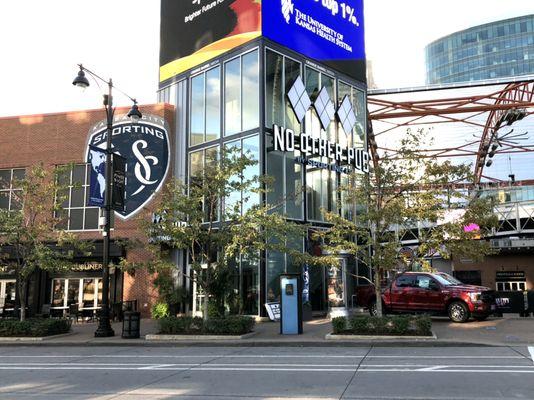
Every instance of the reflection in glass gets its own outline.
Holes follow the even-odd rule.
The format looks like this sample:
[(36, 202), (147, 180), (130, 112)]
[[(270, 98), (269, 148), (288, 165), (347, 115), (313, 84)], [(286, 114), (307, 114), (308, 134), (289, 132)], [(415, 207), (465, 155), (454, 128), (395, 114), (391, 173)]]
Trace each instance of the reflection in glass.
[(190, 145), (195, 145), (204, 142), (205, 122), (204, 108), (205, 98), (205, 75), (202, 74), (191, 79), (191, 126)]
[(205, 121), (206, 127), (206, 141), (210, 141), (219, 138), (220, 134), (220, 68), (219, 67), (209, 70), (206, 74), (206, 117)]
[(62, 307), (64, 306), (65, 284), (65, 280), (63, 279), (54, 279), (53, 281), (52, 296), (52, 306), (57, 307)]
[(90, 278), (92, 279), (83, 279), (83, 294), (82, 303), (84, 308), (90, 308), (96, 306), (94, 305), (95, 295), (95, 284), (94, 279)]
[(282, 80), (283, 78), (283, 56), (268, 50), (266, 53), (266, 69), (265, 73), (266, 85), (266, 110), (265, 123), (267, 127), (272, 127), (272, 124), (283, 125), (283, 118), (284, 100)]
[(241, 130), (241, 98), (240, 94), (241, 90), (241, 82), (240, 78), (241, 72), (240, 57), (239, 57), (225, 64), (225, 135), (229, 135), (237, 133)]
[(258, 49), (244, 55), (242, 59), (242, 131), (250, 130), (259, 127), (259, 70)]
[(285, 260), (284, 254), (279, 252), (269, 251), (267, 254), (267, 261), (266, 265), (267, 273), (267, 302), (280, 301), (280, 290), (279, 275), (285, 272)]
[[(292, 60), (286, 57), (284, 61), (285, 61), (285, 84), (284, 93), (288, 93), (287, 92), (296, 79), (300, 74), (300, 63)], [(297, 119), (292, 109), (288, 99), (285, 96), (285, 127), (292, 129), (296, 132), (300, 132), (300, 123)]]
[(80, 283), (79, 279), (69, 279), (68, 281), (67, 302), (67, 306), (69, 306), (72, 304), (77, 304), (79, 300), (79, 283)]
[[(249, 166), (244, 170), (243, 175), (245, 180), (252, 180), (256, 176), (260, 176), (259, 153), (259, 136), (254, 136), (243, 139), (243, 145), (242, 147), (243, 155), (258, 162), (254, 165)], [(254, 205), (259, 204), (260, 200), (260, 196), (259, 193), (249, 192), (243, 192), (243, 212), (244, 212)]]

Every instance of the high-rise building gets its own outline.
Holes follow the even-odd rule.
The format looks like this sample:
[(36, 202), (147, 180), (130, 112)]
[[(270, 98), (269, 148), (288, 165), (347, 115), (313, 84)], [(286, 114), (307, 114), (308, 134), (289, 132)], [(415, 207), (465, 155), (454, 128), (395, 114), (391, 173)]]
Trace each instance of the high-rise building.
[(441, 84), (491, 79), (534, 74), (534, 14), (523, 16), (489, 23), (477, 26), (445, 36), (429, 44), (425, 49), (426, 57), (426, 84)]

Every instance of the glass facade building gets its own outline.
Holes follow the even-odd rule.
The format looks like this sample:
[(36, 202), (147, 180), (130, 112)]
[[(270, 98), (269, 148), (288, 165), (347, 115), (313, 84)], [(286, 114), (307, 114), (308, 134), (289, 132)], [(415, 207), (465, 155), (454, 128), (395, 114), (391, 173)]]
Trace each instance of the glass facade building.
[[(215, 159), (223, 146), (238, 148), (258, 161), (257, 165), (250, 167), (244, 174), (248, 176), (265, 174), (274, 178), (270, 192), (261, 200), (258, 195), (234, 193), (220, 203), (220, 212), (245, 196), (249, 199), (243, 206), (248, 208), (253, 202), (266, 201), (274, 205), (290, 219), (317, 229), (326, 226), (320, 209), (336, 210), (339, 185), (348, 175), (332, 170), (300, 163), (296, 160), (300, 151), (274, 151), (273, 124), (295, 130), (296, 135), (303, 131), (318, 139), (326, 139), (346, 147), (367, 149), (366, 129), (367, 124), (365, 83), (360, 82), (265, 39), (261, 38), (246, 44), (181, 74), (161, 86), (158, 99), (176, 105), (176, 132), (174, 176), (190, 182), (209, 161)], [(250, 315), (265, 315), (264, 302), (279, 300), (280, 292), (279, 277), (281, 273), (301, 273), (301, 267), (294, 265), (288, 255), (275, 252), (267, 252), (256, 261), (241, 259), (235, 267), (234, 287), (244, 313)], [(334, 115), (327, 129), (322, 129), (319, 117), (314, 107), (308, 109), (302, 122), (298, 121), (286, 94), (299, 76), (312, 103), (324, 87), (336, 110), (347, 96), (351, 100), (357, 120), (352, 131), (347, 135)], [(323, 268), (310, 270), (310, 302), (315, 311), (327, 311), (329, 302), (329, 284), (335, 272)], [(192, 311), (197, 314), (202, 310), (203, 294), (191, 283), (193, 298)], [(301, 251), (314, 251), (314, 244), (307, 237), (290, 244)], [(178, 266), (189, 272), (186, 253), (177, 257)], [(342, 260), (344, 265), (356, 274), (358, 266), (352, 260)], [(309, 156), (315, 160), (331, 165), (327, 157)], [(341, 282), (348, 288), (353, 282)], [(361, 268), (360, 274), (366, 275), (368, 271)], [(335, 279), (345, 279), (338, 272)]]
[(425, 49), (426, 63), (426, 84), (443, 84), (502, 78), (524, 75), (534, 74), (534, 14), (490, 23), (470, 28), (439, 39), (429, 44)]

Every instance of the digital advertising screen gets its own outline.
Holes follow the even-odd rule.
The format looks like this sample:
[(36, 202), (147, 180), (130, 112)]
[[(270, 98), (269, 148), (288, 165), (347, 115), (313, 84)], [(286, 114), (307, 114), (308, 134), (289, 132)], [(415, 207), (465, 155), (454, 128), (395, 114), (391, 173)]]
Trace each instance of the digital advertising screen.
[(366, 83), (363, 0), (264, 0), (262, 13), (263, 23), (262, 30), (263, 36), (275, 42), (301, 54), (322, 63), (359, 81)]
[(161, 0), (160, 51), (160, 82), (164, 81), (222, 54), (261, 35), (261, 0)]

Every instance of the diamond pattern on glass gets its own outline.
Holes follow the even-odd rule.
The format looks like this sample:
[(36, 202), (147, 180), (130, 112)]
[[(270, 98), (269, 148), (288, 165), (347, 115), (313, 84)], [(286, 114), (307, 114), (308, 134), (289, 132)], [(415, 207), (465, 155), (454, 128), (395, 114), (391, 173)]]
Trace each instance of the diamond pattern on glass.
[(327, 129), (331, 121), (334, 117), (335, 113), (334, 105), (329, 96), (326, 88), (324, 86), (319, 93), (314, 103), (314, 107), (319, 117), (322, 126), (325, 131)]
[(304, 85), (302, 80), (300, 76), (298, 76), (289, 91), (287, 95), (291, 106), (299, 122), (302, 122), (305, 116), (306, 112), (309, 108), (311, 104), (311, 101), (307, 93)]
[(348, 96), (346, 95), (343, 100), (338, 110), (337, 111), (337, 115), (341, 124), (346, 135), (350, 134), (353, 128), (356, 123), (356, 118), (352, 104), (350, 101)]

